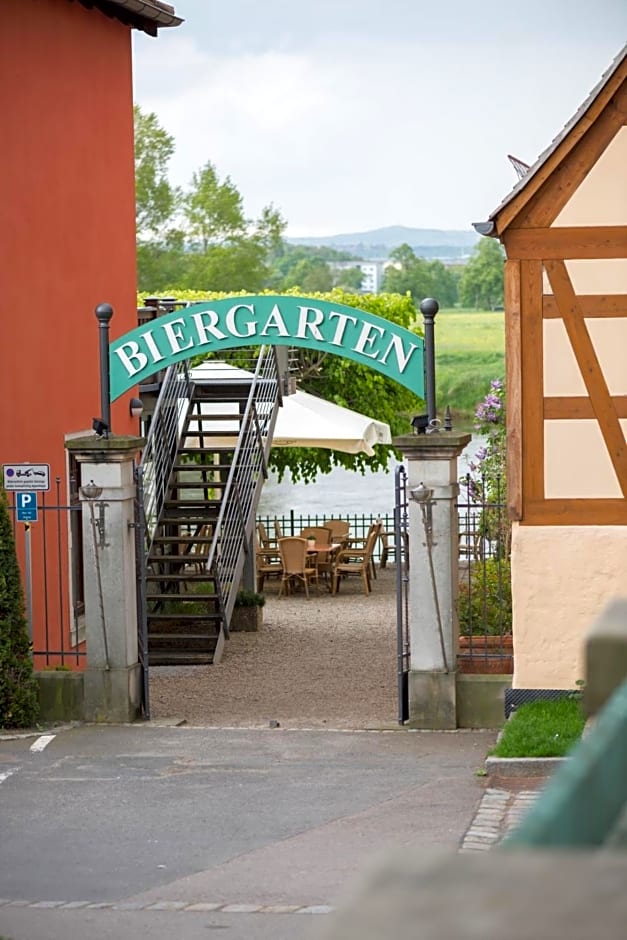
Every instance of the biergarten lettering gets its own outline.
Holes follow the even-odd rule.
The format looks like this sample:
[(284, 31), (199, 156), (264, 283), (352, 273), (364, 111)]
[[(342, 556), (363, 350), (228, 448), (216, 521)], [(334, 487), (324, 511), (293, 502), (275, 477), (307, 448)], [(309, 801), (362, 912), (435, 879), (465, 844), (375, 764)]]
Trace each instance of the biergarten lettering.
[(262, 295), (238, 299), (230, 298), (194, 305), (161, 317), (124, 335), (110, 344), (111, 400), (157, 371), (174, 362), (211, 352), (248, 345), (272, 344), (302, 346), (341, 355), (374, 368), (406, 386), (420, 396), (424, 396), (423, 353), (424, 347), (422, 337), (376, 315), (344, 305), (292, 296)]

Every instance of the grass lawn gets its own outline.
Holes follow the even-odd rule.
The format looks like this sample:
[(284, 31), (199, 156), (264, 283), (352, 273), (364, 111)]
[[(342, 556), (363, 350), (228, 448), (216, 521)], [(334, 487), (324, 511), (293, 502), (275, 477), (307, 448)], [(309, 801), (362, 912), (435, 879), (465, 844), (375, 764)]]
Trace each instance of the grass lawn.
[(568, 753), (581, 737), (585, 722), (579, 698), (565, 697), (560, 699), (536, 701), (520, 706), (506, 723), (499, 741), (490, 754), (499, 757), (561, 757)]
[(489, 388), (490, 380), (499, 377), (504, 378), (504, 312), (449, 310), (439, 311), (435, 323), (436, 374), (436, 391), (438, 411), (443, 413), (448, 404), (457, 419), (464, 419), (471, 423), (476, 405), (483, 399)]

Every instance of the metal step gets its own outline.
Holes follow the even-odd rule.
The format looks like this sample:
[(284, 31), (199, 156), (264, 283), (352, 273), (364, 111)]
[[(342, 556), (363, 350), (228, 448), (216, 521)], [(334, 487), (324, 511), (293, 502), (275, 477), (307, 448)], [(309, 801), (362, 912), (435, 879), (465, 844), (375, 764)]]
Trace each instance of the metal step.
[(171, 574), (155, 573), (149, 570), (146, 574), (146, 581), (160, 581), (165, 584), (169, 581), (180, 584), (186, 582), (193, 584), (200, 583), (198, 584), (215, 583), (215, 578), (209, 572), (205, 573)]
[(167, 650), (149, 650), (148, 657), (149, 666), (184, 665), (204, 665), (213, 664), (216, 643), (213, 649), (203, 653), (187, 651)]
[(187, 545), (191, 547), (195, 545), (210, 544), (214, 541), (214, 535), (184, 535), (180, 533), (176, 533), (172, 535), (156, 535), (153, 539), (153, 544), (174, 544)]
[[(148, 636), (150, 636), (150, 628), (152, 624), (159, 623), (168, 623), (172, 625), (172, 632), (176, 633), (180, 624), (198, 624), (200, 627), (208, 621), (212, 622), (220, 619), (220, 613), (197, 614), (182, 614), (177, 612), (176, 614), (160, 613), (150, 610), (148, 612)], [(175, 600), (172, 596), (167, 600)]]
[(158, 601), (169, 602), (173, 601), (177, 602), (206, 602), (214, 607), (219, 601), (217, 595), (204, 593), (178, 593), (159, 592), (155, 593), (147, 593), (146, 599), (148, 603)]

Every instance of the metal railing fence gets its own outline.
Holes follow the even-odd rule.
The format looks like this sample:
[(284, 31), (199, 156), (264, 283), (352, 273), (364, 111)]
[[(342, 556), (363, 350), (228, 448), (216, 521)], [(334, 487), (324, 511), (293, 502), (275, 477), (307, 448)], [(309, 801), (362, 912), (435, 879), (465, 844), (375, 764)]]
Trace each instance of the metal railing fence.
[(149, 545), (154, 534), (167, 493), (172, 467), (175, 460), (182, 430), (182, 423), (188, 409), (192, 386), (187, 360), (170, 366), (166, 373), (154, 413), (152, 417), (140, 465), (142, 472), (144, 491), (144, 508), (146, 528), (146, 540)]
[(510, 557), (511, 541), (511, 524), (507, 516), (505, 484), (503, 479), (468, 474), (460, 482), (460, 498), (458, 502), (459, 534), (459, 588), (458, 607), (460, 636), (458, 666), (463, 673), (509, 673), (513, 672), (511, 573)]
[(17, 520), (15, 494), (7, 493), (16, 549), (16, 553), (22, 576), (27, 624), (32, 647), (34, 669), (66, 667), (76, 669), (85, 665), (87, 653), (84, 638), (84, 617), (82, 559), (82, 516), (80, 503), (64, 504), (61, 498), (61, 479), (56, 477), (52, 494), (48, 492), (37, 492), (37, 521), (21, 522)]
[(339, 513), (305, 514), (292, 510), (284, 514), (257, 514), (257, 521), (264, 525), (271, 540), (276, 538), (275, 520), (283, 536), (298, 536), (304, 529), (314, 526), (323, 526), (325, 519), (342, 519), (348, 522), (350, 527), (349, 538), (365, 539), (372, 524), (381, 521), (383, 525), (383, 537), (378, 540), (375, 546), (374, 559), (380, 563), (387, 543), (387, 557), (394, 556), (394, 514), (351, 514)]
[(240, 431), (224, 491), (215, 528), (216, 535), (210, 547), (207, 562), (207, 569), (214, 574), (221, 605), (226, 636), (245, 562), (245, 555), (252, 541), (256, 507), (263, 483), (268, 474), (267, 465), (280, 397), (279, 378), (275, 352), (272, 346), (261, 347), (240, 427)]

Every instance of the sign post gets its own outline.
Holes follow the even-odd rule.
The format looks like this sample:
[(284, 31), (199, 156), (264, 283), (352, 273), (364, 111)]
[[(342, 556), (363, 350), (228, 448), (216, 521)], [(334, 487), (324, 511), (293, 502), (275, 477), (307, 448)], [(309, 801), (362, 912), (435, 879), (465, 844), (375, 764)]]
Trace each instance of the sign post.
[(32, 563), (31, 540), (31, 525), (28, 521), (25, 525), (25, 592), (26, 610), (29, 640), (32, 644), (33, 637), (32, 588)]
[(17, 491), (16, 496), (16, 512), (17, 522), (25, 522), (25, 598), (29, 640), (33, 640), (32, 591), (32, 561), (31, 538), (31, 523), (38, 521), (37, 493), (32, 492)]

